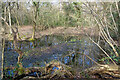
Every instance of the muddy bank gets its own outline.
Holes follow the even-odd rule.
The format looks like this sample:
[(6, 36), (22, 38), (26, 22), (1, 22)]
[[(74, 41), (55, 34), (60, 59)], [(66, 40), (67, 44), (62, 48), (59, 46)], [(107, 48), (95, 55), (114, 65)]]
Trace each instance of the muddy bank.
[[(98, 29), (94, 27), (83, 27), (85, 28), (81, 27), (55, 27), (57, 28), (53, 28), (47, 29), (42, 31), (38, 29), (36, 29), (35, 38), (40, 38), (41, 36), (48, 35), (66, 35), (73, 36), (86, 35), (86, 33), (87, 33), (92, 36), (98, 36)], [(31, 26), (23, 26), (19, 28), (19, 33), (22, 40), (24, 40), (30, 38), (31, 38), (33, 32), (32, 28), (34, 27)], [(11, 39), (11, 38), (12, 37), (8, 38)]]

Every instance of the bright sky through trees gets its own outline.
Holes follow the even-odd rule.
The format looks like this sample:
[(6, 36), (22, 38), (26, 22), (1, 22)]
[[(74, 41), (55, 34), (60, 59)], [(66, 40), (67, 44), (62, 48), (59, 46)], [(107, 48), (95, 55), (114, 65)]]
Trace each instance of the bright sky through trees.
[(118, 2), (120, 0), (0, 0), (3, 2), (10, 1), (15, 2), (19, 1), (17, 2), (25, 2), (32, 1), (36, 1), (39, 2), (37, 1), (42, 2)]

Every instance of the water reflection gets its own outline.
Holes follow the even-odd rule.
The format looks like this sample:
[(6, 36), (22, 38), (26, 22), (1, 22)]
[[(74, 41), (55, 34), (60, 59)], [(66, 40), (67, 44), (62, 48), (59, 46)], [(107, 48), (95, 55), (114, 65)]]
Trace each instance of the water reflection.
[[(83, 53), (90, 56), (92, 59), (96, 61), (97, 60), (96, 57), (99, 53), (99, 49), (85, 36), (79, 37), (78, 36), (74, 37), (70, 37), (64, 38), (64, 36), (57, 36), (53, 35), (55, 36), (43, 36), (42, 38), (38, 39), (33, 42), (26, 41), (22, 41), (18, 43), (18, 47), (24, 52), (23, 61), (23, 66), (26, 67), (40, 66), (44, 66), (45, 65), (44, 62), (49, 62), (55, 59), (60, 61), (66, 64), (74, 67), (74, 66), (86, 68), (92, 66), (94, 63), (85, 56), (80, 54), (84, 54)], [(12, 41), (8, 41), (6, 42), (5, 55), (5, 66), (9, 66), (11, 65), (16, 66), (17, 61), (18, 53), (17, 54), (15, 50), (14, 52), (14, 46)]]

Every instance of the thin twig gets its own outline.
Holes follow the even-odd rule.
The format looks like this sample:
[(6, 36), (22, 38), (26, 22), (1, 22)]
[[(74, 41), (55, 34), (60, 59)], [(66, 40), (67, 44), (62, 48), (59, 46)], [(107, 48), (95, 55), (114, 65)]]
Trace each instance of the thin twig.
[(118, 3), (120, 3), (116, 1), (116, 7), (120, 18), (120, 13)]
[[(98, 63), (88, 56), (89, 55), (83, 54), (84, 55), (92, 61), (99, 66), (102, 65)], [(81, 54), (81, 53), (80, 52), (80, 54)]]
[(3, 17), (0, 18), (5, 22), (5, 24), (9, 27), (10, 27), (8, 23), (7, 23)]
[(37, 72), (36, 73), (37, 77), (40, 78)]
[(116, 31), (118, 31), (116, 23), (114, 17), (112, 13), (112, 4), (110, 7), (110, 11), (113, 23), (114, 23), (114, 27)]

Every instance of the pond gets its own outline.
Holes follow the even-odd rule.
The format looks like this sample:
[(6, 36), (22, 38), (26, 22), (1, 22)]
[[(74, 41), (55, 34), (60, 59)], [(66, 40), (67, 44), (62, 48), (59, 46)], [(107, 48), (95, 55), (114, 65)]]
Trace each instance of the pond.
[[(94, 63), (89, 59), (85, 56), (86, 55), (87, 55), (93, 59), (93, 60), (97, 61), (100, 51), (98, 47), (93, 43), (91, 42), (87, 36), (68, 36), (64, 35), (60, 36), (56, 35), (50, 35), (48, 36), (44, 36), (40, 38), (35, 40), (36, 41), (19, 41), (18, 44), (18, 48), (20, 48), (24, 53), (24, 55), (22, 61), (23, 67), (40, 67), (45, 66), (45, 63), (47, 63), (53, 60), (58, 60), (65, 64), (75, 68), (75, 67), (80, 69), (81, 70), (85, 69), (94, 65)], [(5, 57), (4, 64), (5, 67), (14, 66), (18, 65), (17, 64), (17, 60), (18, 54), (14, 49), (13, 41), (6, 41), (5, 50), (5, 54), (4, 52)], [(82, 55), (82, 54), (86, 54), (84, 55)]]

